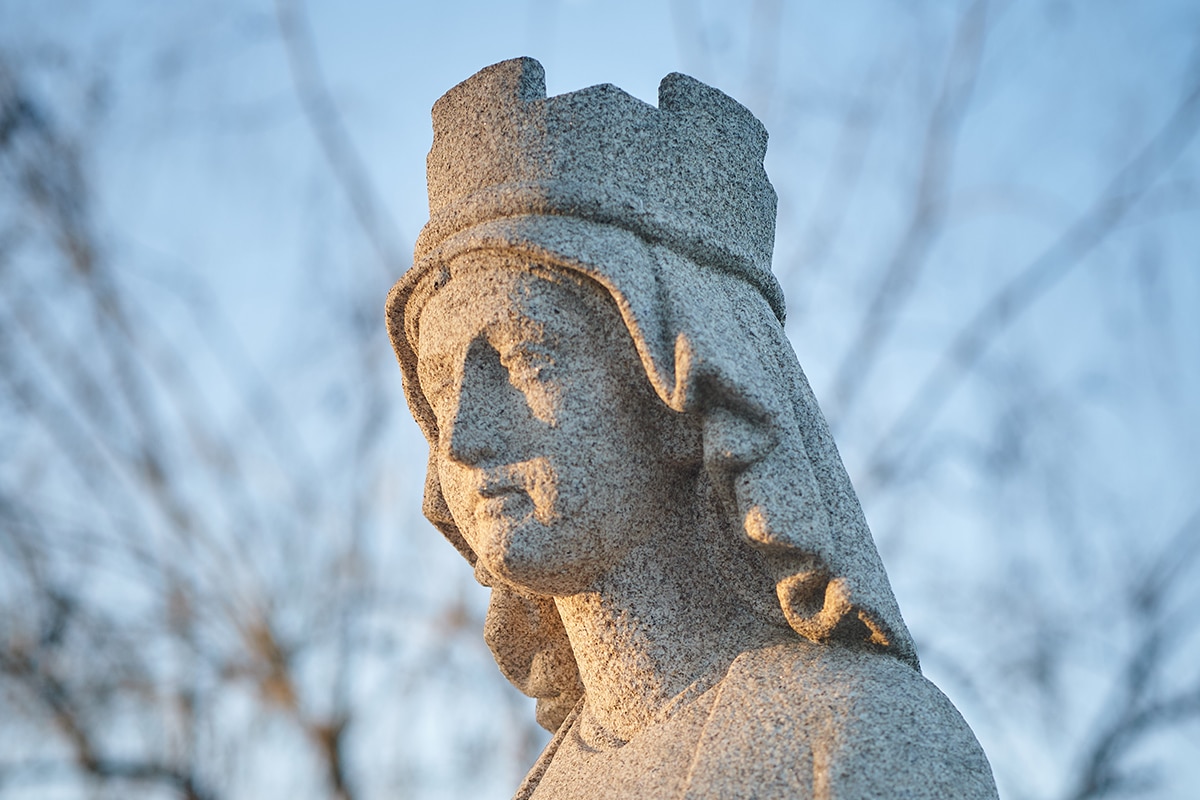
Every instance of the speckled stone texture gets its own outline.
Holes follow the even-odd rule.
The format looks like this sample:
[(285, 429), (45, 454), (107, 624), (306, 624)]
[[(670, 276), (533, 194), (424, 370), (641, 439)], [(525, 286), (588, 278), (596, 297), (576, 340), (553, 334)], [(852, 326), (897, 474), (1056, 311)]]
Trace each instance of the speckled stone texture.
[(484, 635), (506, 677), (537, 702), (538, 721), (556, 734), (518, 792), (521, 798), (995, 798), (988, 761), (956, 709), (926, 679), (830, 432), (783, 331), (784, 300), (770, 269), (776, 198), (762, 167), (767, 133), (750, 113), (725, 94), (680, 74), (663, 79), (657, 109), (607, 85), (546, 99), (542, 67), (530, 58), (490, 66), (451, 90), (434, 106), (434, 143), (428, 161), (431, 219), (418, 240), (414, 265), (388, 296), (387, 317), (411, 410), (431, 444), (424, 513), (469, 561), (492, 594)]

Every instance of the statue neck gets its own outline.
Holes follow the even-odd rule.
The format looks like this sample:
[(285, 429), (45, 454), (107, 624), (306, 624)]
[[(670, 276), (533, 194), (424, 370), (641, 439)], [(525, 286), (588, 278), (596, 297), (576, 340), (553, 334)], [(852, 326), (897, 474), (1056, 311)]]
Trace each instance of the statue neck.
[(598, 747), (620, 745), (668, 712), (673, 700), (698, 681), (703, 689), (720, 679), (738, 654), (779, 637), (780, 630), (757, 617), (733, 591), (716, 566), (717, 547), (688, 531), (668, 528), (648, 538), (602, 578), (594, 589), (555, 600), (573, 649), (585, 691), (583, 735)]

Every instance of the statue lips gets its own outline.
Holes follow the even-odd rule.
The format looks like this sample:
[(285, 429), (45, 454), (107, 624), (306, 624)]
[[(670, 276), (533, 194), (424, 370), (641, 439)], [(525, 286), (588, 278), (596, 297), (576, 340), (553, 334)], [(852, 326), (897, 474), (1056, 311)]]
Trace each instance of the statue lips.
[(475, 516), (493, 519), (500, 518), (508, 518), (516, 522), (533, 514), (533, 501), (518, 468), (510, 466), (482, 470), (475, 508)]

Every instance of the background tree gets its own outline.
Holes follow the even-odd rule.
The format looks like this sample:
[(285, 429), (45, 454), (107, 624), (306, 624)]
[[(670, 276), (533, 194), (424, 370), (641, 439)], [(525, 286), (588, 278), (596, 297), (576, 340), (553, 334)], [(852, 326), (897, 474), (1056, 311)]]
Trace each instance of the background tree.
[(1200, 706), (1198, 658), (1200, 337), (1197, 202), (1200, 13), (1187, 2), (869, 2), (852, 5), (682, 0), (656, 4), (531, 1), (522, 16), (467, 2), (440, 10), (358, 4), (177, 3), (166, 7), (0, 1), (0, 783), (0, 797), (287, 797), (506, 796), (544, 741), (526, 704), (499, 677), (479, 636), (485, 594), (418, 512), (426, 445), (408, 420), (381, 320), (382, 300), (425, 217), (422, 170), (431, 101), (477, 68), (525, 50), (545, 62), (552, 93), (607, 79), (651, 101), (658, 76), (680, 68), (745, 100), (773, 133), (767, 168), (782, 200), (775, 266), (789, 300), (788, 331), (832, 423), (929, 673), (963, 711), (985, 745), (1006, 798), (1177, 797), (1193, 778)]

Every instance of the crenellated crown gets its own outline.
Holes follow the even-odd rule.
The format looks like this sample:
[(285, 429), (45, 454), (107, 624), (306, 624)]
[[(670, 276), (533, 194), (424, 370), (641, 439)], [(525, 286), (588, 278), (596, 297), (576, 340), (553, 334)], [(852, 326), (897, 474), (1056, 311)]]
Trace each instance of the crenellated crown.
[(768, 133), (748, 109), (723, 93), (683, 74), (673, 73), (661, 80), (657, 109), (607, 83), (547, 99), (543, 67), (533, 58), (516, 58), (487, 67), (448, 91), (433, 107), (434, 142), (426, 163), (431, 217), (417, 241), (416, 254), (418, 264), (449, 237), (472, 226), (498, 218), (530, 214), (567, 215), (633, 231), (649, 241), (665, 244), (696, 262), (739, 274), (759, 288), (782, 320), (783, 297), (770, 271), (777, 198), (763, 167)]

